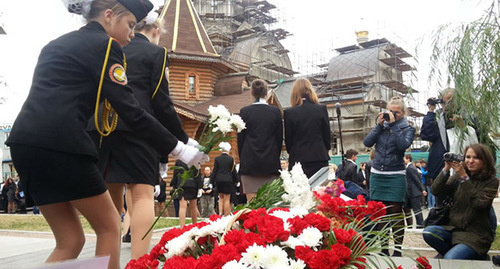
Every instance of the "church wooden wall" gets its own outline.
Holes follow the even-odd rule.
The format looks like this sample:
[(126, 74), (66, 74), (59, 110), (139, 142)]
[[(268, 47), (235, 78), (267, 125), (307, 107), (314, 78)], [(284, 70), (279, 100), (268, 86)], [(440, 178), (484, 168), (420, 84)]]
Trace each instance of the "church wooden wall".
[[(220, 64), (205, 62), (198, 62), (175, 59), (171, 59), (169, 70), (169, 87), (170, 95), (173, 100), (191, 103), (203, 102), (208, 100), (213, 97), (215, 84), (220, 77), (228, 72), (227, 68)], [(191, 74), (195, 74), (197, 87), (195, 95), (188, 93), (188, 76)]]

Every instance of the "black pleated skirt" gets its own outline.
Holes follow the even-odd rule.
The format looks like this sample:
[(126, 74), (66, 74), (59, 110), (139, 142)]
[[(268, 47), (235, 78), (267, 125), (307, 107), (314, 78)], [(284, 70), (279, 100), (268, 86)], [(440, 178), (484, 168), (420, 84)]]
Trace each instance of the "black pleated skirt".
[(18, 173), (25, 192), (28, 205), (32, 205), (34, 201), (35, 205), (44, 205), (71, 201), (91, 197), (104, 193), (107, 189), (104, 182), (97, 165), (97, 161), (94, 156), (66, 153), (32, 146), (17, 144), (12, 144), (10, 150), (14, 165)]

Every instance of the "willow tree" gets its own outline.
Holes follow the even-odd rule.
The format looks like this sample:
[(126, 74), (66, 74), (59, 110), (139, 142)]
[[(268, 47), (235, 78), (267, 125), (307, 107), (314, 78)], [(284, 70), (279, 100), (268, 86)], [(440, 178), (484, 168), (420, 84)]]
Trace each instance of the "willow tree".
[(493, 0), (489, 7), (480, 18), (471, 22), (454, 27), (448, 25), (440, 27), (433, 36), (432, 41), (431, 68), (430, 78), (444, 81), (455, 88), (452, 111), (463, 124), (455, 124), (459, 137), (464, 137), (467, 130), (465, 123), (477, 130), (479, 142), (487, 145), (493, 149), (499, 149), (491, 137), (499, 137), (500, 117), (500, 24), (499, 20), (500, 10), (500, 0)]

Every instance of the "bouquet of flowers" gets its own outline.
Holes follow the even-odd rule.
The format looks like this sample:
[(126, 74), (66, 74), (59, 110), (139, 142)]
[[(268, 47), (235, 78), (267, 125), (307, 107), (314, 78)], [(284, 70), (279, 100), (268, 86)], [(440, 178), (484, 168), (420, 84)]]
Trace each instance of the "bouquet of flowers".
[(162, 262), (162, 268), (263, 268), (340, 268), (347, 267), (366, 268), (367, 264), (366, 256), (369, 249), (364, 241), (363, 234), (350, 227), (333, 227), (331, 220), (319, 213), (309, 212), (303, 208), (276, 208), (269, 210), (262, 208), (255, 210), (241, 210), (232, 216), (220, 217), (213, 215), (209, 221), (190, 225), (181, 229), (177, 228), (172, 229), (165, 233), (160, 241), (149, 254), (145, 255), (139, 259), (130, 261), (126, 268), (158, 268)]
[[(348, 267), (367, 268), (367, 254), (376, 252), (380, 250), (371, 246), (376, 240), (365, 240), (366, 233), (356, 221), (371, 214), (375, 218), (384, 214), (383, 204), (371, 202), (367, 205), (361, 197), (351, 202), (347, 202), (338, 197), (322, 197), (312, 191), (299, 163), (290, 172), (282, 170), (280, 179), (259, 190), (260, 195), (269, 194), (263, 198), (266, 202), (259, 202), (259, 192), (253, 205), (263, 205), (269, 208), (242, 209), (229, 216), (221, 217), (214, 215), (208, 221), (190, 225), (183, 228), (174, 228), (166, 232), (160, 241), (150, 252), (139, 259), (130, 261), (126, 268), (174, 268), (180, 266), (184, 268), (340, 268)], [(315, 201), (319, 201), (318, 212), (311, 212), (315, 207)], [(289, 208), (277, 207), (275, 205), (289, 205)], [(267, 196), (279, 197), (279, 202)], [(332, 208), (334, 203), (343, 209)]]
[[(221, 142), (230, 141), (233, 137), (227, 135), (233, 131), (240, 132), (247, 127), (239, 115), (231, 114), (224, 105), (219, 105), (215, 107), (210, 105), (208, 109), (209, 115), (210, 116), (207, 123), (204, 128), (200, 138), (198, 147), (201, 152), (208, 154), (213, 150), (218, 150), (217, 145)], [(182, 187), (189, 178), (193, 178), (198, 171), (196, 167), (192, 166), (187, 170), (182, 167), (173, 167), (170, 169), (179, 169), (184, 170), (181, 176), (182, 180), (179, 187), (172, 194), (170, 200), (166, 203), (164, 207), (160, 212), (153, 224), (143, 237), (143, 240), (148, 233), (152, 230), (160, 218), (173, 200), (173, 198), (177, 196), (179, 191), (181, 191)]]
[[(380, 257), (381, 240), (366, 223), (375, 222), (385, 214), (385, 206), (379, 202), (366, 202), (362, 196), (354, 200), (346, 201), (339, 197), (326, 193), (311, 191), (307, 178), (303, 173), (300, 165), (295, 165), (291, 172), (282, 171), (279, 179), (260, 189), (253, 205), (263, 205), (267, 207), (249, 209), (245, 207), (231, 215), (222, 217), (213, 215), (206, 221), (178, 228), (174, 228), (164, 233), (159, 243), (147, 254), (136, 260), (131, 260), (125, 268), (188, 268), (203, 269), (276, 268), (313, 269), (344, 268), (368, 268), (369, 264), (376, 265), (374, 258)], [(392, 261), (392, 269), (397, 267)], [(286, 208), (277, 205), (292, 206)]]

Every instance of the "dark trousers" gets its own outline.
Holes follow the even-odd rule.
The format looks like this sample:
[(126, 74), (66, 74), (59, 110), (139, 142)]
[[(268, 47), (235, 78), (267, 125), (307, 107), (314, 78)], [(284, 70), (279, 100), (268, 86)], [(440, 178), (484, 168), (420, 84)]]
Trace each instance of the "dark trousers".
[(406, 198), (406, 202), (404, 206), (405, 210), (405, 214), (406, 216), (408, 211), (410, 215), (405, 217), (410, 218), (411, 218), (411, 213), (409, 209), (413, 210), (415, 217), (417, 226), (423, 226), (423, 217), (421, 207), (421, 197), (423, 196), (415, 196), (417, 197), (412, 197)]
[(328, 161), (318, 161), (314, 162), (307, 162), (301, 163), (302, 167), (303, 170), (307, 177), (310, 178), (314, 175), (317, 171), (326, 166), (328, 166)]

